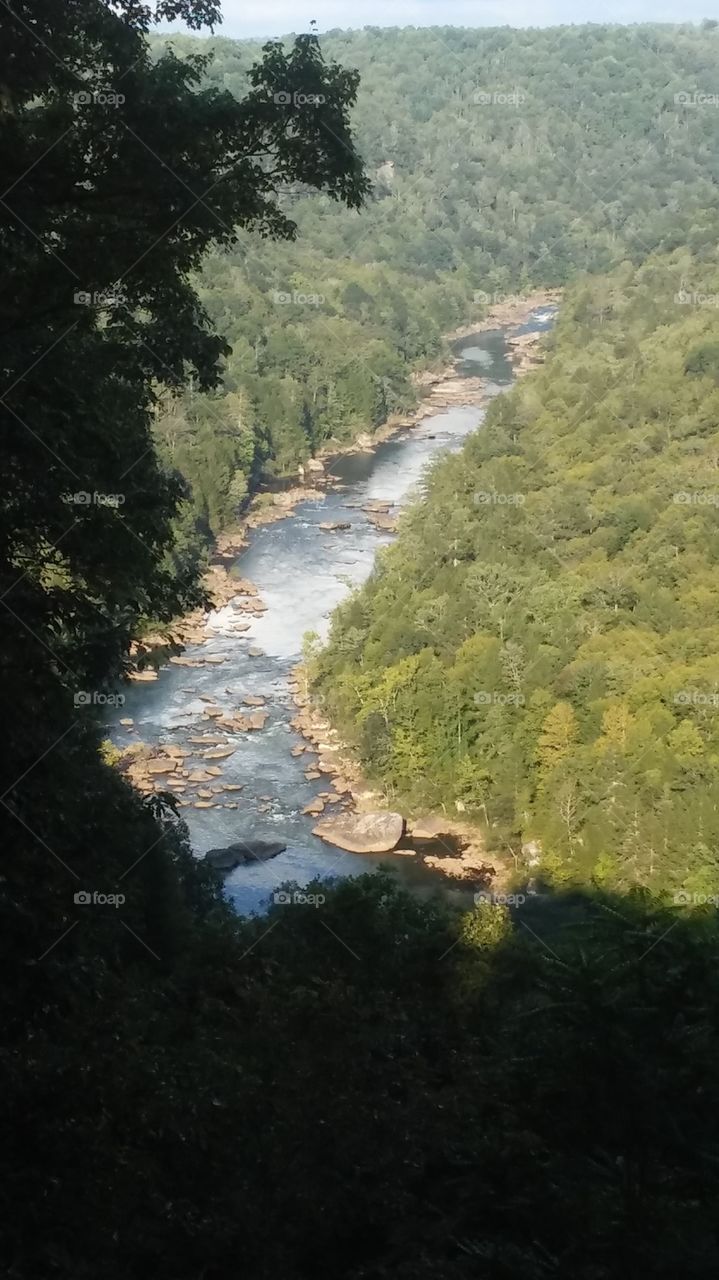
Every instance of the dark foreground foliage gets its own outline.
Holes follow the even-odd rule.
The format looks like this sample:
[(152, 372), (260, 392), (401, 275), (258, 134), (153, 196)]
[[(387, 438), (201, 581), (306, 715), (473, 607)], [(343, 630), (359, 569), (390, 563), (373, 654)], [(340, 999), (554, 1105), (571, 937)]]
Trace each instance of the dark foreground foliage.
[(557, 1277), (572, 1278), (709, 1276), (717, 1267), (717, 1136), (718, 932), (716, 917), (631, 896), (620, 900), (591, 894), (529, 900), (510, 917), (505, 907), (484, 904), (460, 915), (437, 900), (418, 902), (385, 873), (307, 890), (326, 899), (321, 905), (274, 906), (266, 918), (238, 921), (198, 877), (172, 836), (147, 881), (175, 889), (160, 919), (142, 921), (137, 900), (119, 908), (74, 907), (77, 926), (41, 961), (37, 949), (58, 937), (66, 920), (58, 915), (53, 936), (19, 935), (4, 957), (3, 1180), (7, 1226), (1, 1263), (11, 1280), (45, 1277), (130, 1280), (151, 1272), (161, 1280), (224, 1280), (228, 1276), (304, 1278)]
[[(189, 278), (207, 246), (231, 244), (234, 226), (292, 236), (277, 189), (288, 184), (315, 187), (355, 208), (365, 187), (346, 121), (356, 77), (322, 60), (313, 37), (302, 38), (289, 55), (270, 48), (247, 101), (202, 85), (199, 63), (150, 59), (142, 40), (149, 9), (130, 0), (0, 5), (0, 140), (4, 174), (1, 402), (7, 498), (0, 517), (0, 596), (5, 624), (0, 722), (7, 751), (0, 803), (2, 823), (0, 1266), (9, 1280), (223, 1280), (238, 1273), (253, 1280), (417, 1280), (479, 1276), (603, 1280), (613, 1276), (703, 1277), (717, 1270), (717, 927), (713, 907), (695, 913), (639, 897), (582, 896), (525, 903), (514, 918), (491, 904), (463, 914), (406, 895), (385, 875), (311, 890), (325, 902), (274, 907), (263, 920), (238, 920), (191, 856), (181, 829), (162, 801), (149, 810), (103, 762), (95, 724), (83, 708), (122, 667), (129, 637), (148, 610), (165, 619), (194, 597), (193, 564), (175, 541), (184, 488), (155, 458), (151, 430), (158, 384), (214, 386), (222, 352)], [(214, 15), (211, 0), (165, 0), (155, 11), (201, 23)], [(279, 89), (322, 95), (323, 112), (290, 115), (274, 96)], [(686, 370), (690, 377), (713, 378), (713, 352), (703, 349)]]

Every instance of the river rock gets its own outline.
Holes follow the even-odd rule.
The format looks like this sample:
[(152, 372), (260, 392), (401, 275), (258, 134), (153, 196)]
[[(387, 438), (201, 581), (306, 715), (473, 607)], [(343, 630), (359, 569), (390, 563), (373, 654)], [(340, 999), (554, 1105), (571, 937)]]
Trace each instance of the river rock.
[(221, 776), (222, 772), (220, 767), (211, 765), (207, 765), (205, 768), (206, 773), (212, 777), (216, 777)]
[(379, 514), (368, 513), (368, 518), (376, 530), (393, 533), (397, 531), (398, 525), (397, 518), (387, 514)]
[(346, 531), (351, 529), (351, 522), (335, 522), (327, 521), (319, 524), (319, 530), (323, 532), (329, 532)]
[[(340, 776), (335, 776), (332, 780), (333, 789), (336, 792), (344, 794), (351, 792), (353, 788), (350, 782), (346, 779)], [(374, 791), (371, 795), (375, 795)]]
[(313, 830), (313, 834), (325, 841), (347, 851), (357, 853), (379, 853), (392, 851), (399, 842), (404, 832), (404, 819), (400, 814), (391, 812), (373, 812), (375, 813), (351, 814), (323, 819)]
[(246, 719), (248, 723), (247, 727), (251, 730), (262, 730), (268, 718), (269, 713), (260, 709), (258, 711), (252, 712)]
[(318, 797), (305, 806), (302, 810), (302, 815), (311, 815), (315, 816), (321, 814), (325, 808), (325, 801)]
[(236, 747), (213, 747), (203, 752), (202, 758), (207, 760), (227, 758), (235, 753)]
[(178, 767), (178, 763), (177, 759), (165, 759), (157, 758), (146, 761), (145, 770), (152, 775), (159, 775), (175, 771)]
[(448, 824), (446, 819), (431, 815), (419, 818), (411, 824), (411, 835), (413, 839), (424, 840), (434, 840), (450, 837), (452, 833), (448, 830)]
[(261, 707), (265, 704), (266, 698), (262, 695), (257, 695), (247, 694), (243, 699), (243, 703), (248, 706)]
[(263, 861), (271, 859), (285, 851), (287, 846), (281, 842), (251, 839), (220, 848), (213, 848), (204, 855), (204, 860), (217, 870), (224, 871), (230, 871), (239, 866), (248, 865), (256, 861)]

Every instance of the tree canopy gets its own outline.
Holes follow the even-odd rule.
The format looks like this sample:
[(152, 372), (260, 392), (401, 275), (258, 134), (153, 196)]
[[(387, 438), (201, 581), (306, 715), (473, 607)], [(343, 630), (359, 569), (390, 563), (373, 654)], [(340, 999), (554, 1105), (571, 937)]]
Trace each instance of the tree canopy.
[(625, 262), (612, 275), (579, 281), (566, 295), (545, 364), (489, 406), (484, 424), (458, 455), (438, 463), (428, 481), (426, 498), (407, 513), (396, 545), (384, 554), (369, 584), (338, 610), (328, 648), (318, 661), (319, 688), (371, 771), (412, 804), (460, 804), (486, 826), (491, 847), (541, 841), (545, 872), (564, 877), (712, 892), (719, 848), (719, 637), (712, 603), (717, 567), (717, 386), (711, 355), (717, 340), (719, 272), (715, 247), (692, 255), (686, 249), (650, 258), (638, 269)]

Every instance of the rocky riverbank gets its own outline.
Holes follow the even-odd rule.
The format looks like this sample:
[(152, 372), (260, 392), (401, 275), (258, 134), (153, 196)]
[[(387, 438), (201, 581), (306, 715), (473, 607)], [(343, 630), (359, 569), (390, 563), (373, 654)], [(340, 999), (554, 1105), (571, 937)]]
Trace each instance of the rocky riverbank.
[[(266, 610), (253, 584), (234, 576), (234, 567), (252, 529), (288, 518), (300, 502), (315, 499), (334, 485), (328, 469), (333, 458), (360, 452), (373, 452), (380, 444), (414, 427), (441, 410), (460, 405), (480, 405), (486, 398), (486, 378), (459, 374), (455, 359), (440, 371), (418, 371), (412, 379), (422, 398), (417, 408), (409, 415), (393, 415), (372, 434), (362, 433), (348, 446), (330, 442), (315, 457), (299, 468), (300, 485), (278, 493), (261, 493), (254, 498), (247, 515), (238, 527), (219, 536), (201, 584), (207, 603), (173, 622), (167, 629), (147, 634), (132, 644), (130, 654), (134, 667), (128, 678), (135, 681), (154, 681), (159, 668), (171, 661), (179, 665), (200, 666), (210, 659), (182, 659), (181, 652), (188, 645), (197, 646), (212, 638), (210, 610), (231, 607), (238, 615), (233, 631), (238, 635), (249, 628), (248, 617)], [(558, 303), (559, 291), (541, 291), (524, 298), (508, 298), (493, 305), (485, 317), (447, 336), (450, 341), (475, 333), (503, 327), (520, 327), (536, 309)], [(506, 338), (518, 376), (538, 362), (537, 350), (542, 334), (532, 333)], [(392, 533), (396, 528), (396, 515), (390, 512), (391, 503), (366, 503), (364, 512), (379, 531)]]
[[(325, 774), (331, 779), (331, 799), (342, 799), (344, 813), (319, 822), (312, 832), (329, 843), (353, 852), (383, 852), (421, 858), (427, 866), (451, 879), (500, 889), (510, 869), (493, 857), (489, 863), (483, 839), (476, 827), (443, 814), (405, 816), (394, 813), (391, 797), (366, 782), (356, 761), (336, 730), (311, 700), (306, 668), (300, 663), (293, 671), (290, 687), (297, 713), (290, 723), (292, 728), (304, 738), (306, 746), (292, 749), (294, 754), (305, 752), (317, 777)], [(330, 800), (320, 799), (320, 803), (306, 810), (317, 816), (323, 815)]]
[[(314, 459), (304, 478), (312, 481), (281, 493), (259, 495), (242, 526), (219, 539), (204, 585), (220, 616), (201, 608), (179, 622), (169, 633), (146, 636), (136, 648), (137, 680), (157, 679), (157, 667), (167, 664), (182, 668), (208, 668), (197, 675), (188, 670), (186, 689), (170, 683), (182, 695), (164, 721), (158, 746), (139, 740), (143, 729), (127, 715), (121, 719), (116, 762), (143, 794), (171, 794), (179, 808), (192, 810), (241, 810), (240, 828), (254, 839), (266, 838), (265, 820), (275, 823), (280, 811), (292, 825), (292, 799), (280, 802), (271, 782), (260, 789), (273, 794), (250, 794), (253, 774), (247, 763), (248, 740), (259, 734), (265, 741), (250, 748), (262, 774), (266, 768), (268, 739), (285, 755), (288, 748), (310, 787), (305, 790), (293, 816), (328, 845), (328, 853), (344, 849), (360, 862), (363, 854), (413, 859), (465, 887), (503, 889), (510, 871), (499, 858), (489, 859), (479, 830), (466, 821), (459, 805), (455, 814), (396, 813), (392, 798), (366, 784), (346, 745), (318, 709), (311, 706), (303, 670), (294, 671), (289, 685), (295, 714), (285, 729), (301, 735), (282, 748), (276, 732), (284, 717), (278, 707), (286, 693), (287, 667), (278, 703), (269, 673), (268, 683), (236, 678), (237, 661), (245, 671), (248, 658), (268, 658), (248, 639), (254, 623), (268, 609), (253, 581), (236, 575), (252, 529), (286, 519), (301, 501), (316, 499), (298, 529), (317, 528), (320, 540), (346, 538), (354, 551), (361, 522), (346, 518), (354, 507), (381, 533), (394, 531), (403, 489), (390, 480), (384, 498), (367, 496), (360, 487), (355, 497), (330, 496), (324, 521), (316, 500), (331, 489), (347, 487), (333, 480), (322, 459)], [(424, 398), (410, 420), (390, 424), (352, 446), (374, 451), (384, 438), (412, 427), (444, 409), (481, 402), (488, 396), (488, 377), (463, 377), (454, 362), (448, 370), (416, 375)], [(518, 334), (510, 327), (505, 343), (519, 374), (535, 359), (540, 333)], [(196, 824), (215, 835), (213, 854), (231, 857), (220, 841), (231, 817), (197, 815)], [(514, 309), (515, 330), (535, 308), (551, 301), (545, 294)], [(258, 539), (251, 542), (251, 563), (256, 559)], [(257, 580), (270, 584), (273, 572)], [(435, 440), (424, 431), (416, 439)], [(325, 788), (312, 795), (315, 784)], [(502, 374), (506, 380), (506, 354)]]
[(455, 341), (475, 334), (503, 328), (518, 327), (525, 323), (534, 311), (552, 306), (558, 306), (561, 300), (561, 289), (556, 289), (538, 290), (524, 297), (495, 295), (497, 300), (491, 303), (490, 308), (481, 319), (460, 327), (446, 336), (448, 341)]
[[(403, 817), (392, 812), (392, 798), (367, 783), (349, 749), (310, 698), (306, 669), (301, 665), (294, 669), (291, 689), (297, 712), (290, 726), (304, 737), (307, 747), (295, 749), (316, 754), (314, 777), (326, 773), (332, 778), (332, 799), (341, 797), (350, 814), (319, 822), (313, 833), (341, 848), (366, 852), (379, 850), (370, 841), (377, 831), (384, 840), (393, 837), (385, 850), (422, 858), (424, 863), (448, 878), (500, 889), (506, 884), (512, 868), (493, 853), (490, 863), (481, 831), (460, 818), (437, 814)], [(392, 432), (414, 425), (430, 414), (454, 404), (481, 403), (486, 395), (486, 381), (482, 378), (461, 376), (455, 362), (439, 375), (427, 372), (417, 375), (417, 384), (426, 392), (421, 406), (409, 421), (393, 426)], [(526, 299), (509, 301), (496, 306), (482, 321), (466, 330), (467, 334), (509, 326), (520, 327), (537, 308), (556, 304), (558, 292), (543, 292)], [(543, 334), (535, 332), (507, 337), (506, 342), (518, 377), (542, 360), (538, 348)], [(376, 500), (363, 506), (369, 519), (394, 521), (389, 505)], [(318, 816), (323, 814), (327, 803), (323, 796), (305, 811)], [(384, 825), (380, 821), (382, 814), (393, 820)], [(372, 834), (369, 841), (364, 826), (367, 821)], [(466, 335), (461, 331), (451, 336), (458, 338)]]

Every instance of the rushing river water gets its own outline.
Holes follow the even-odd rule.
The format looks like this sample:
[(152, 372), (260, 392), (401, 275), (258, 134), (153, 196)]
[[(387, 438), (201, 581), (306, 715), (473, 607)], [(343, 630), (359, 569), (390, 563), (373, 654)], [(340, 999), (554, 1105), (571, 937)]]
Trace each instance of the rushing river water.
[[(275, 887), (288, 879), (305, 886), (314, 877), (358, 874), (380, 863), (395, 862), (406, 879), (422, 881), (431, 877), (416, 860), (404, 857), (361, 857), (330, 848), (310, 833), (316, 820), (301, 811), (330, 781), (326, 776), (312, 783), (304, 779), (309, 757), (293, 757), (290, 749), (301, 740), (288, 725), (296, 711), (289, 692), (290, 670), (300, 656), (305, 631), (326, 635), (332, 609), (371, 572), (378, 549), (392, 540), (374, 529), (358, 506), (374, 498), (400, 505), (421, 489), (422, 474), (437, 455), (458, 450), (466, 436), (481, 424), (485, 409), (471, 405), (439, 412), (368, 454), (345, 455), (332, 464), (331, 471), (344, 487), (300, 504), (294, 514), (277, 523), (256, 529), (236, 562), (237, 573), (255, 583), (268, 611), (251, 619), (251, 629), (240, 637), (223, 624), (232, 610), (212, 615), (213, 635), (197, 652), (228, 655), (223, 664), (188, 669), (174, 665), (162, 669), (156, 682), (129, 684), (122, 715), (135, 720), (131, 735), (115, 723), (111, 736), (121, 746), (130, 741), (185, 744), (188, 736), (212, 728), (202, 717), (208, 695), (220, 706), (235, 709), (248, 694), (265, 695), (269, 718), (264, 730), (235, 736), (236, 753), (222, 763), (221, 783), (242, 784), (242, 790), (218, 796), (218, 806), (230, 799), (238, 808), (182, 809), (196, 853), (244, 839), (263, 837), (285, 841), (288, 850), (271, 861), (238, 868), (226, 879), (226, 892), (241, 913), (262, 910)], [(453, 346), (460, 371), (485, 376), (489, 395), (501, 392), (514, 380), (502, 329), (464, 337)], [(513, 334), (547, 329), (553, 321), (553, 308), (536, 311), (525, 325), (511, 330)], [(349, 531), (326, 534), (318, 528), (325, 521), (351, 522)], [(263, 650), (263, 656), (249, 656), (251, 646)], [(185, 653), (190, 657), (197, 651), (190, 645)]]

